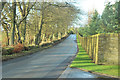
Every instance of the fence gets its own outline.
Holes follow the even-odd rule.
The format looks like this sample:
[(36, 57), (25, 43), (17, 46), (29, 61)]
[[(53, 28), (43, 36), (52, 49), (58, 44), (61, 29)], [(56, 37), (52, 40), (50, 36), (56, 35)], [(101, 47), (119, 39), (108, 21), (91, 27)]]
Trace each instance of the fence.
[(78, 34), (78, 38), (82, 46), (89, 55), (89, 56), (93, 61), (94, 62), (96, 63), (94, 64), (118, 64), (118, 52), (120, 53), (119, 49), (118, 48), (120, 44), (120, 34), (115, 34), (117, 33), (112, 34), (112, 33), (110, 34), (97, 34), (92, 36), (86, 37), (82, 37), (79, 35)]

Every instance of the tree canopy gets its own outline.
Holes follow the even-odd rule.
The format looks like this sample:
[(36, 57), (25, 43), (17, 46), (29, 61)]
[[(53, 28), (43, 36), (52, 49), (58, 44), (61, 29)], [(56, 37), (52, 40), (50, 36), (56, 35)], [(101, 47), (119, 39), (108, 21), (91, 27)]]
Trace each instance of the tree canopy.
[(73, 5), (73, 4), (65, 2), (29, 2), (29, 0), (26, 2), (24, 2), (24, 0), (21, 2), (17, 1), (19, 0), (14, 0), (11, 2), (7, 2), (5, 3), (3, 8), (2, 9), (1, 16), (2, 14), (1, 19), (3, 36), (5, 36), (3, 39), (3, 44), (6, 45), (14, 45), (18, 43), (18, 42), (23, 44), (28, 45), (32, 44), (34, 45), (38, 45), (43, 41), (50, 41), (54, 39), (57, 39), (61, 37), (66, 35), (69, 31), (70, 28), (77, 19), (79, 17), (78, 14), (80, 14), (80, 9)]
[(79, 29), (79, 33), (84, 36), (94, 35), (100, 33), (119, 33), (120, 31), (120, 13), (119, 15), (120, 11), (119, 13), (120, 9), (120, 1), (118, 2), (114, 3), (116, 4), (111, 4), (109, 1), (108, 5), (107, 3), (104, 10), (102, 14), (103, 15), (99, 15), (96, 9), (91, 15), (92, 16), (88, 18), (91, 18), (88, 20), (90, 20), (88, 24), (87, 23), (84, 27), (80, 27)]

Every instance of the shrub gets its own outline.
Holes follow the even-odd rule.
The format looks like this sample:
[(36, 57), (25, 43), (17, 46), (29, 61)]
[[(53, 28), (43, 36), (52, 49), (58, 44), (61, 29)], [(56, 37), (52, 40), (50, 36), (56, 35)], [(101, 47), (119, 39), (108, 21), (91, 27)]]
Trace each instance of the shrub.
[(14, 48), (12, 47), (10, 48), (2, 48), (2, 55), (8, 55), (13, 54), (13, 52)]
[(24, 46), (24, 50), (26, 51), (30, 50), (29, 47)]
[(4, 44), (2, 44), (2, 47), (6, 47), (6, 45)]
[(20, 43), (18, 43), (18, 44), (14, 46), (14, 48), (13, 52), (16, 53), (20, 52), (24, 49), (24, 45)]

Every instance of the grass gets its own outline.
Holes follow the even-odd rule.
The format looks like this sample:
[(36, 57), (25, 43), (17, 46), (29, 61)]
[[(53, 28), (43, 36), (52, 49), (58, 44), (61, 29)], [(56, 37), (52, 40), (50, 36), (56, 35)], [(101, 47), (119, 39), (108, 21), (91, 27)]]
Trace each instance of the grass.
[(52, 45), (48, 45), (50, 46), (39, 47), (41, 48), (36, 48), (26, 51), (22, 51), (18, 53), (16, 53), (9, 55), (2, 55), (2, 61), (6, 61), (12, 59), (23, 56), (32, 54), (39, 51), (46, 49), (50, 47), (52, 47)]
[(9, 55), (2, 55), (2, 61), (6, 61), (12, 59), (24, 56), (32, 54), (37, 52), (51, 47), (61, 42), (66, 39), (66, 38), (70, 35), (66, 36), (63, 38), (59, 40), (55, 40), (55, 42), (48, 45), (44, 45), (40, 47), (35, 47), (37, 46), (34, 47), (30, 50), (26, 51), (22, 51), (18, 53), (16, 53)]
[(89, 71), (96, 72), (100, 73), (114, 76), (118, 77), (118, 65), (98, 65), (92, 62), (92, 61), (89, 57), (89, 56), (86, 52), (82, 47), (79, 42), (78, 37), (77, 35), (77, 42), (79, 50), (77, 56), (76, 57), (70, 66), (71, 67), (81, 68)]

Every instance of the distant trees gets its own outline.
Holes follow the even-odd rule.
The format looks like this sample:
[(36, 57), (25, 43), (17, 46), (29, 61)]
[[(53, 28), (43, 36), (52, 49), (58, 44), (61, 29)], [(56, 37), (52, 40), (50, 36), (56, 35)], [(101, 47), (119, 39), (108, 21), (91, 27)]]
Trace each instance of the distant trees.
[[(66, 33), (64, 32), (68, 32), (68, 25), (69, 27), (72, 23), (72, 21), (74, 21), (76, 16), (79, 12), (79, 10), (78, 10), (73, 6), (75, 5), (66, 5), (66, 3), (58, 3), (54, 4), (49, 2), (49, 3), (44, 2), (42, 3), (37, 3), (34, 9), (33, 8), (33, 12), (35, 12), (36, 15), (36, 12), (34, 11), (39, 10), (41, 11), (39, 12), (38, 12), (36, 16), (39, 16), (39, 22), (36, 23), (36, 27), (35, 29), (37, 28), (35, 35), (35, 45), (37, 45), (43, 40), (40, 38), (45, 37), (47, 40), (52, 39), (53, 35), (55, 37), (59, 37), (60, 34), (63, 35)], [(34, 18), (29, 18), (29, 20), (30, 20)], [(33, 24), (34, 26), (34, 23), (30, 23)], [(73, 12), (70, 11), (74, 10), (73, 11)], [(33, 17), (35, 17), (34, 15)]]
[[(6, 37), (7, 41), (6, 40), (5, 45), (13, 45), (18, 43), (19, 42), (25, 45), (31, 45), (29, 44), (39, 45), (43, 40), (46, 41), (51, 41), (51, 40), (59, 38), (65, 35), (68, 31), (70, 27), (76, 19), (77, 18), (79, 13), (80, 13), (80, 10), (72, 4), (63, 2), (59, 3), (60, 2), (29, 2), (29, 0), (27, 0), (27, 2), (19, 2), (19, 0), (13, 0), (11, 5), (11, 2), (6, 2), (4, 5), (4, 7), (1, 14), (2, 14), (1, 19), (2, 27), (3, 31), (2, 31), (5, 36), (3, 39), (5, 39)], [(9, 44), (10, 43), (12, 44)]]
[(83, 36), (87, 36), (96, 34), (101, 33), (119, 33), (120, 32), (120, 28), (119, 24), (120, 26), (119, 20), (120, 22), (120, 15), (118, 14), (120, 10), (119, 5), (120, 7), (120, 1), (118, 2), (117, 2), (114, 4), (112, 4), (108, 3), (105, 8), (101, 16), (100, 16), (96, 10), (95, 10), (93, 14), (90, 15), (92, 16), (90, 22), (84, 27), (80, 27), (79, 29), (79, 33), (83, 35)]

